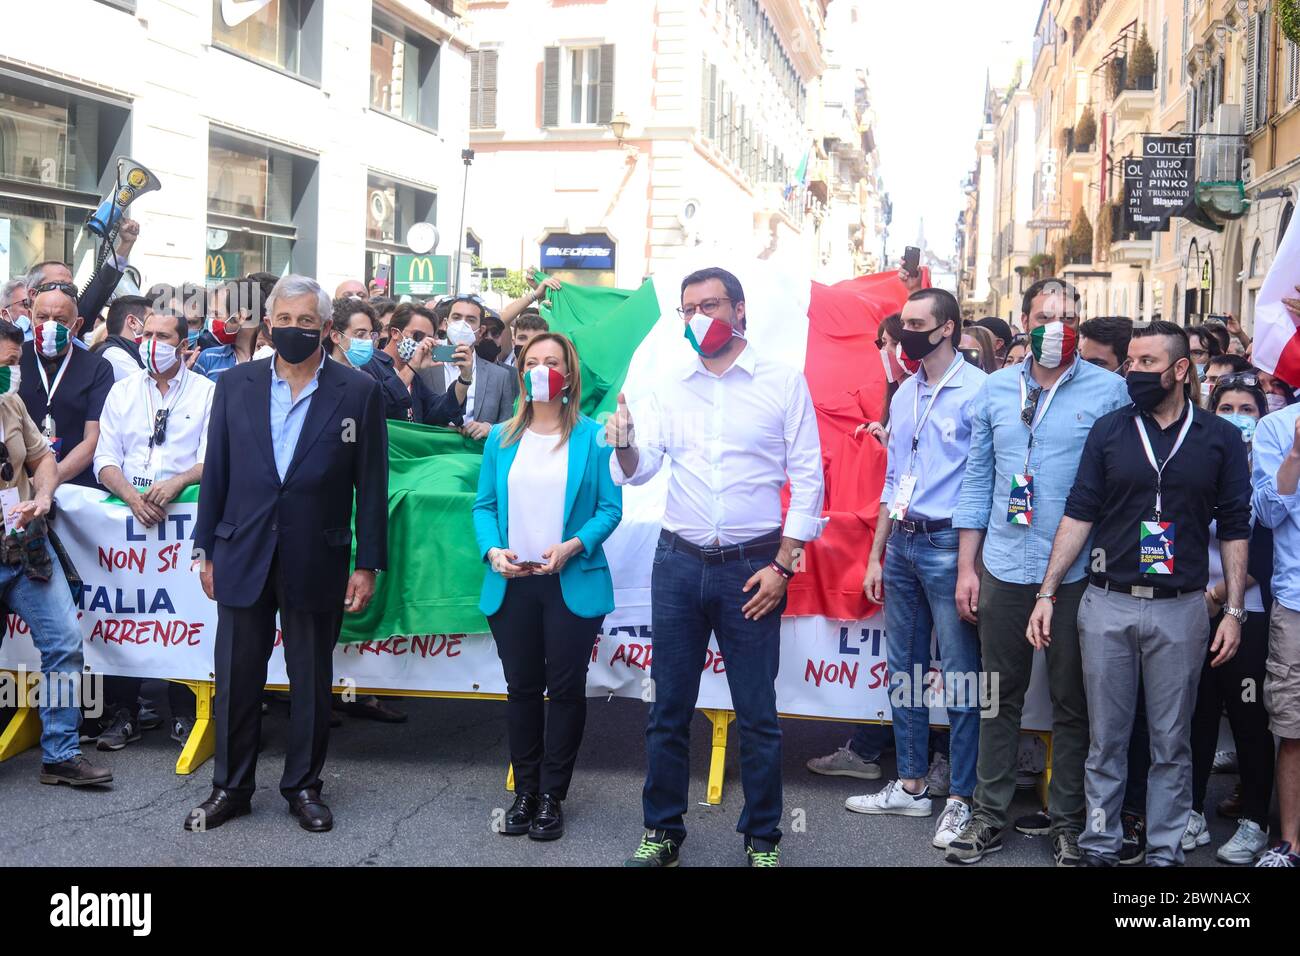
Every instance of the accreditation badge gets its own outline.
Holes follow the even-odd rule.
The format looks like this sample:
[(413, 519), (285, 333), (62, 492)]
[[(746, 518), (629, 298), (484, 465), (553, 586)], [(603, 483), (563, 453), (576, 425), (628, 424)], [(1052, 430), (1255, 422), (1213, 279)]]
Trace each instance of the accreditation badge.
[(129, 474), (129, 480), (134, 490), (140, 493), (147, 491), (154, 484), (155, 472), (154, 466), (149, 462), (136, 464)]
[(0, 491), (0, 507), (3, 511), (4, 532), (9, 535), (17, 530), (16, 519), (10, 514), (21, 502), (17, 488), (8, 488)]
[(1171, 522), (1153, 521), (1141, 521), (1140, 526), (1139, 563), (1139, 573), (1146, 575), (1172, 575), (1174, 568), (1175, 544), (1175, 524)]
[(917, 481), (916, 476), (905, 475), (899, 479), (894, 499), (889, 515), (892, 520), (905, 520), (914, 492)]
[(1014, 474), (1012, 479), (1007, 509), (1007, 519), (1008, 523), (1027, 526), (1032, 525), (1033, 515), (1033, 476), (1029, 474)]

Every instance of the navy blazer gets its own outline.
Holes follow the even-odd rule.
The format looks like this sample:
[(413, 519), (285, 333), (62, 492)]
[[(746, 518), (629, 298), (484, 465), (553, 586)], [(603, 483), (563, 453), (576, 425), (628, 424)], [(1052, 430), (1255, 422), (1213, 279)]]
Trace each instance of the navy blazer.
[(256, 603), (268, 579), (271, 562), (278, 551), (288, 607), (317, 612), (341, 611), (350, 570), (354, 493), (356, 504), (356, 568), (380, 570), (386, 568), (388, 481), (387, 430), (380, 387), (372, 377), (326, 358), (283, 484), (276, 469), (270, 427), (271, 358), (236, 365), (217, 377), (193, 543), (214, 562), (214, 595), (220, 604), (246, 608)]

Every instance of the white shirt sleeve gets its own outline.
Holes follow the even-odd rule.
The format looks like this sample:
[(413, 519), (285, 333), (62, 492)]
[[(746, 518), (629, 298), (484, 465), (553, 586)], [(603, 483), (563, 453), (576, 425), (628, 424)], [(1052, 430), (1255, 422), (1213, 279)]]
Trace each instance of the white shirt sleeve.
[(822, 517), (824, 489), (821, 446), (815, 411), (807, 384), (802, 374), (791, 375), (787, 396), (784, 430), (786, 449), (786, 469), (790, 484), (790, 502), (783, 532), (786, 537), (811, 542), (820, 536), (828, 520)]
[(664, 421), (662, 411), (657, 396), (653, 393), (643, 402), (638, 404), (635, 411), (629, 403), (633, 426), (633, 439), (639, 454), (637, 468), (631, 476), (625, 474), (616, 451), (610, 457), (610, 468), (613, 479), (617, 485), (641, 485), (650, 480), (661, 468), (665, 454), (665, 446), (663, 429)]
[(115, 381), (120, 381), (141, 370), (141, 369), (124, 349), (114, 346), (104, 350), (101, 355), (113, 366)]
[(123, 427), (128, 416), (131, 403), (129, 392), (132, 390), (128, 381), (118, 381), (111, 388), (106, 398), (99, 420), (99, 436), (93, 459), (93, 472), (97, 480), (104, 468), (113, 465), (124, 470), (125, 454), (125, 433)]
[(215, 387), (206, 387), (204, 391), (201, 431), (196, 456), (196, 463), (201, 464), (205, 461), (211, 410), (213, 398), (215, 393)]

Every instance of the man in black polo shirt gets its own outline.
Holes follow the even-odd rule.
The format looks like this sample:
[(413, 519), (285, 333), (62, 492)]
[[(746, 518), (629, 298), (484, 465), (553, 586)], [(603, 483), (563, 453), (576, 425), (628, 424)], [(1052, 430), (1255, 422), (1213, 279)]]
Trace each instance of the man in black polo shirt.
[(1115, 865), (1122, 840), (1120, 812), (1127, 774), (1127, 754), (1140, 676), (1144, 686), (1151, 756), (1147, 800), (1147, 859), (1153, 866), (1182, 863), (1181, 839), (1191, 807), (1190, 720), (1210, 633), (1204, 598), (1208, 577), (1209, 524), (1215, 519), (1227, 589), (1227, 608), (1211, 647), (1215, 667), (1234, 656), (1241, 634), (1251, 512), (1249, 464), (1240, 433), (1231, 424), (1192, 403), (1189, 342), (1182, 328), (1159, 321), (1134, 329), (1129, 351), (1128, 391), (1134, 403), (1101, 417), (1089, 433), (1026, 636), (1036, 648), (1049, 644), (1055, 590), (1095, 527), (1089, 585), (1079, 606), (1078, 621), (1091, 739), (1084, 777), (1089, 821), (1079, 841), (1084, 865)]
[(47, 282), (32, 289), (33, 340), (22, 345), (20, 395), (33, 421), (50, 442), (57, 457), (59, 484), (70, 482), (95, 488), (92, 462), (99, 435), (99, 418), (105, 399), (114, 382), (113, 367), (99, 355), (71, 346), (83, 323), (77, 312), (76, 287), (66, 283)]

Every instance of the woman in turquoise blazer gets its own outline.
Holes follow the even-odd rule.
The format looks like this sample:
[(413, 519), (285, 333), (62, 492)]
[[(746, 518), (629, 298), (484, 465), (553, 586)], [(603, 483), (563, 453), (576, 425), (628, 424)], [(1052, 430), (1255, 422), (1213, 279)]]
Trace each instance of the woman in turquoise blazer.
[(622, 513), (621, 490), (613, 481), (602, 428), (580, 413), (581, 379), (577, 355), (569, 338), (548, 332), (532, 338), (518, 358), (521, 401), (513, 419), (492, 427), (486, 440), (473, 518), (478, 547), (487, 565), (479, 607), (487, 617), (506, 678), (509, 745), (517, 793), (501, 832), (545, 841), (563, 835), (562, 801), (566, 798), (585, 724), (587, 665), (604, 616), (614, 609), (612, 578), (602, 545), (618, 524)]

